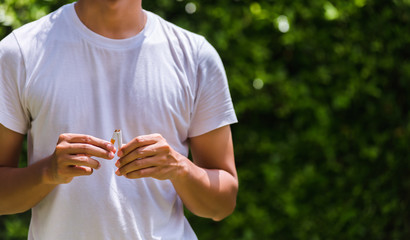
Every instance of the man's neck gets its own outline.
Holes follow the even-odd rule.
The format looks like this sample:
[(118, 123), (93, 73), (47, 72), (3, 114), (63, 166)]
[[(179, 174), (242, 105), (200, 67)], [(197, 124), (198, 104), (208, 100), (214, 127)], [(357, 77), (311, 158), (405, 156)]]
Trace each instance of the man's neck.
[(75, 9), (78, 16), (85, 26), (86, 26), (91, 30), (105, 37), (115, 39), (125, 39), (134, 36), (140, 32), (145, 27), (146, 18), (141, 5), (141, 0), (79, 0), (75, 5)]

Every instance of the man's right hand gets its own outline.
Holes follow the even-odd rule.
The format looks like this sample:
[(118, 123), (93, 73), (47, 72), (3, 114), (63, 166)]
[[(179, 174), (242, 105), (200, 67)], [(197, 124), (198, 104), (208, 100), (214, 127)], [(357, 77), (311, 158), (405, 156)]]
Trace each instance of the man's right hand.
[(49, 159), (49, 162), (44, 170), (44, 182), (48, 184), (56, 184), (69, 183), (76, 176), (90, 175), (93, 173), (93, 169), (97, 169), (101, 166), (99, 162), (91, 157), (105, 158), (110, 160), (113, 159), (116, 151), (114, 145), (107, 141), (89, 135), (65, 133), (60, 135), (56, 146), (55, 151)]

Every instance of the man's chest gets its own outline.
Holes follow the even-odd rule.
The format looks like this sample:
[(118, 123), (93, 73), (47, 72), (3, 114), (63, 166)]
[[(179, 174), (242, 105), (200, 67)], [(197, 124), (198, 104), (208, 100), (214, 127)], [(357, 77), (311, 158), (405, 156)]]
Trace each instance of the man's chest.
[(56, 129), (66, 129), (75, 122), (81, 121), (84, 125), (93, 124), (106, 118), (110, 118), (113, 122), (118, 121), (117, 116), (121, 116), (128, 121), (135, 121), (161, 125), (165, 122), (182, 122), (182, 125), (187, 125), (189, 120), (192, 107), (195, 99), (194, 90), (190, 83), (190, 75), (185, 72), (177, 62), (163, 57), (153, 57), (140, 52), (111, 54), (102, 52), (77, 53), (64, 50), (59, 56), (49, 58), (45, 61), (41, 61), (30, 76), (27, 91), (28, 109), (31, 116), (33, 125), (40, 124), (49, 121), (54, 121), (54, 124), (61, 125)]

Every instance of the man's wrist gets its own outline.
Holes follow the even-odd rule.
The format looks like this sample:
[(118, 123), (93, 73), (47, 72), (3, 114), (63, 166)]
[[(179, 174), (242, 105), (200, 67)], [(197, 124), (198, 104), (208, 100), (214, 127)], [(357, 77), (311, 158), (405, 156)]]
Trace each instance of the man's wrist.
[(41, 173), (40, 171), (41, 177), (41, 183), (44, 184), (52, 184), (53, 180), (52, 182), (52, 176), (50, 167), (46, 164), (42, 164), (41, 169)]
[(40, 182), (41, 184), (50, 185), (56, 185), (55, 183), (50, 160), (50, 157), (40, 161), (36, 164), (38, 164), (40, 178)]
[(190, 176), (193, 166), (192, 167), (193, 164), (188, 158), (182, 155), (178, 154), (179, 160), (178, 169), (173, 179), (170, 180), (175, 183), (181, 182), (185, 182), (189, 180)]

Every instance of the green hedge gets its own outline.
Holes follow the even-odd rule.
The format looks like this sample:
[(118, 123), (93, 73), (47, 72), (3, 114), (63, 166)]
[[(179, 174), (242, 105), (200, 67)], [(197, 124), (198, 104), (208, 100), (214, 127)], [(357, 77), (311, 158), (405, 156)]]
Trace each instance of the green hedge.
[[(232, 126), (240, 185), (237, 208), (234, 214), (220, 223), (187, 214), (200, 239), (410, 239), (410, 179), (409, 175), (410, 105), (410, 0), (376, 1), (369, 0), (261, 1), (222, 0), (192, 1), (148, 0), (143, 2), (144, 7), (183, 27), (204, 35), (217, 49), (225, 63), (233, 99), (240, 123)], [(5, 36), (10, 30), (57, 8), (63, 2), (31, 0), (6, 0), (0, 6), (0, 36)], [(17, 239), (26, 233), (27, 214), (0, 217), (0, 239)]]

